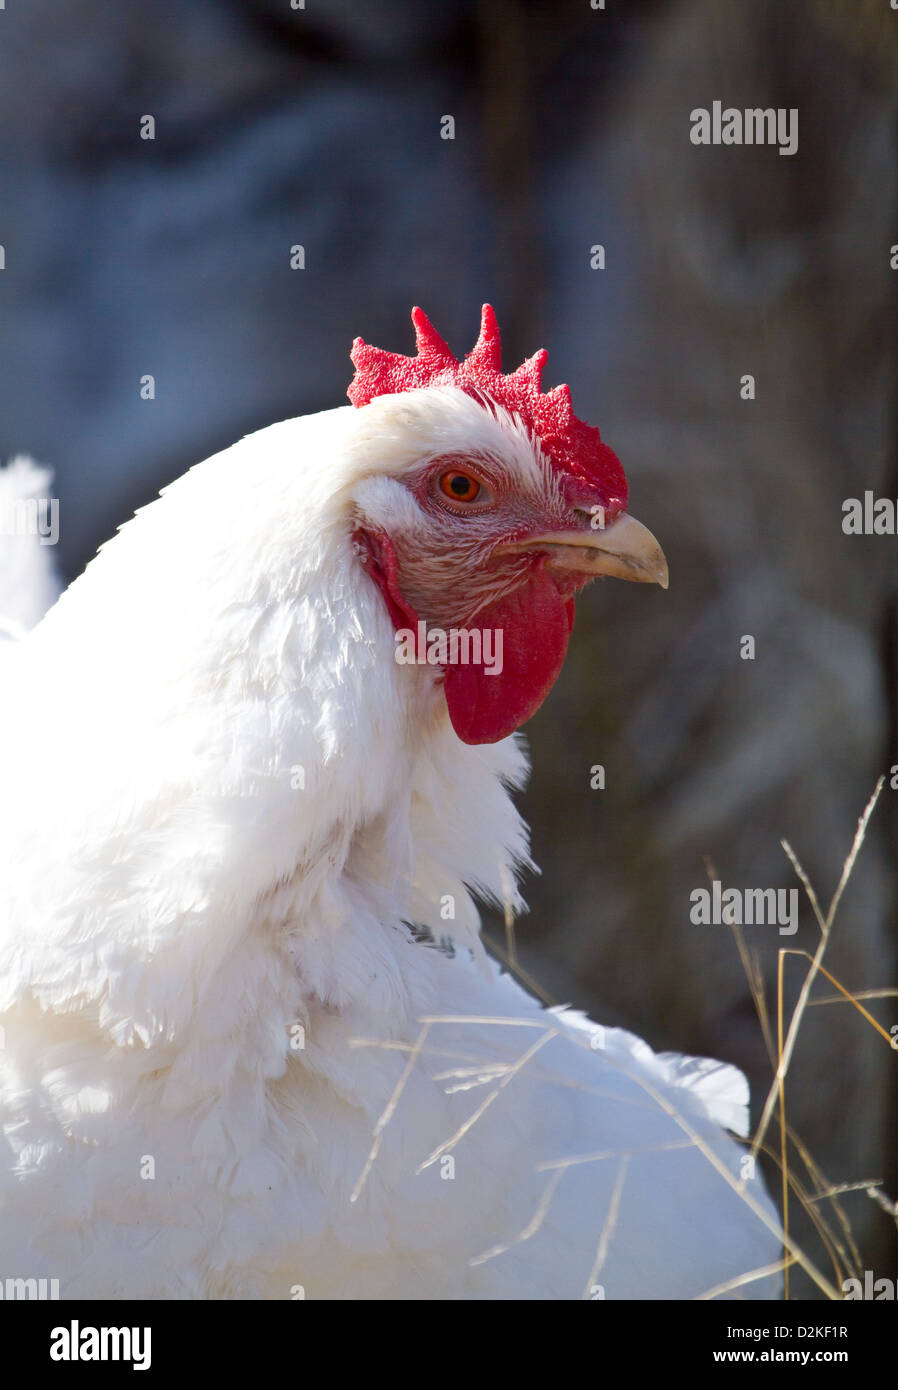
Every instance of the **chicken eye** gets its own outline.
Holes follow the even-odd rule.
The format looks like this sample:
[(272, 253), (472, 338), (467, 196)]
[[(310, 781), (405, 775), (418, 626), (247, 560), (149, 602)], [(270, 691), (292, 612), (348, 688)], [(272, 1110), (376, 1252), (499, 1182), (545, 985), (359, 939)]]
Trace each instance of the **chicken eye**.
[(466, 473), (456, 470), (451, 470), (441, 475), (439, 482), (440, 489), (443, 494), (452, 500), (466, 502), (474, 501), (481, 491), (481, 485), (477, 480)]

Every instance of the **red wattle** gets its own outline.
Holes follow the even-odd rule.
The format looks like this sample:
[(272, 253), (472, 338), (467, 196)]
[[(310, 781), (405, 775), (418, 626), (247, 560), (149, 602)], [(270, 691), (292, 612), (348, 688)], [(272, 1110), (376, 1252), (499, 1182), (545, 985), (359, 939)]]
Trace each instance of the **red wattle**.
[[(573, 619), (574, 599), (563, 597), (551, 578), (541, 568), (513, 593), (482, 610), (468, 627), (502, 632), (502, 674), (489, 674), (484, 665), (448, 665), (445, 669), (445, 692), (450, 719), (457, 736), (467, 744), (493, 743), (511, 734), (529, 719), (541, 705), (557, 679), (565, 658)], [(496, 653), (495, 636), (491, 650)]]
[[(561, 592), (542, 566), (512, 593), (488, 606), (466, 624), (467, 630), (491, 631), (492, 642), (486, 646), (498, 674), (482, 663), (443, 665), (445, 697), (451, 722), (458, 737), (467, 744), (494, 743), (514, 732), (536, 712), (553, 686), (563, 665), (574, 620), (574, 597)], [(396, 556), (388, 537), (359, 530), (354, 537), (367, 557), (369, 573), (382, 592), (395, 629), (409, 629), (417, 635), (418, 615), (399, 590)], [(497, 633), (501, 633), (501, 671), (498, 660)]]

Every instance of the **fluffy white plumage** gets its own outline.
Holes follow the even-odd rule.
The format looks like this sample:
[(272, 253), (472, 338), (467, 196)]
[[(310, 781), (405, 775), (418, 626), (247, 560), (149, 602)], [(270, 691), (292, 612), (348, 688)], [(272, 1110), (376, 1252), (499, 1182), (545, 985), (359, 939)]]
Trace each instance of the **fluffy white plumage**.
[[(362, 499), (368, 517), (410, 506), (398, 479), (424, 456), (478, 445), (525, 471), (536, 467), (529, 441), (512, 419), (444, 387), (273, 425), (193, 469), (122, 529), (30, 635), (6, 657), (0, 711), (0, 1133), (0, 1277), (59, 1277), (63, 1297), (289, 1298), (300, 1284), (310, 1298), (580, 1298), (601, 1285), (607, 1298), (689, 1297), (778, 1258), (775, 1217), (757, 1178), (735, 1193), (743, 1150), (720, 1126), (745, 1131), (747, 1090), (741, 1074), (721, 1064), (653, 1054), (643, 1042), (568, 1012), (547, 1012), (484, 958), (473, 895), (494, 901), (527, 858), (527, 831), (508, 794), (527, 774), (518, 739), (468, 747), (454, 735), (432, 669), (396, 665), (391, 619), (351, 546), (351, 520)], [(454, 957), (414, 939), (407, 922), (455, 939)], [(398, 1086), (398, 1098), (369, 1163), (374, 1131)], [(735, 1290), (737, 1296), (772, 1296), (769, 1279)]]
[(59, 587), (52, 559), (51, 537), (48, 533), (42, 540), (37, 533), (42, 519), (38, 509), (40, 502), (47, 500), (52, 474), (49, 469), (41, 468), (24, 456), (17, 456), (5, 467), (0, 467), (0, 644), (17, 639), (35, 625), (58, 596)]

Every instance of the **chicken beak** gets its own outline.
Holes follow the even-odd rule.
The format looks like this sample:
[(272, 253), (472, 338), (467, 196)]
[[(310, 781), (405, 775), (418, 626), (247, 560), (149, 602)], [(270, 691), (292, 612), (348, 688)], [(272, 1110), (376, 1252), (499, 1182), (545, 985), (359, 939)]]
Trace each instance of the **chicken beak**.
[(550, 568), (567, 570), (590, 576), (612, 576), (636, 582), (657, 583), (664, 589), (668, 588), (668, 566), (663, 551), (653, 534), (633, 517), (625, 513), (602, 529), (550, 532), (525, 538), (507, 547), (508, 550), (546, 552)]

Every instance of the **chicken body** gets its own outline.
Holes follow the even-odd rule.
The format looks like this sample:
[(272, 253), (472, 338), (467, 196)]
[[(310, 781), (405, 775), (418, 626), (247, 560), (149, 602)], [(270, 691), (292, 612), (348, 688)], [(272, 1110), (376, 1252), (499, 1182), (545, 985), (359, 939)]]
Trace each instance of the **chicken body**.
[[(532, 447), (520, 423), (449, 386), (276, 424), (191, 470), (123, 529), (8, 659), (0, 705), (0, 1277), (58, 1277), (62, 1297), (607, 1298), (691, 1297), (777, 1258), (776, 1219), (757, 1174), (744, 1183), (744, 1151), (721, 1127), (745, 1127), (745, 1081), (730, 1067), (657, 1057), (631, 1036), (544, 1009), (484, 959), (473, 896), (500, 901), (527, 857), (526, 829), (508, 793), (526, 778), (526, 757), (516, 738), (464, 742), (451, 725), (440, 670), (396, 662), (395, 622), (354, 536), (359, 525), (415, 528), (414, 499), (400, 480), (425, 457), (475, 452), (521, 470)], [(416, 939), (422, 930), (455, 941), (454, 956)], [(738, 1296), (772, 1296), (776, 1282), (762, 1279), (737, 1290)]]

